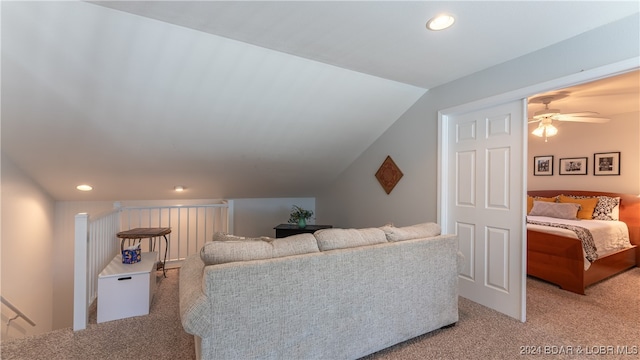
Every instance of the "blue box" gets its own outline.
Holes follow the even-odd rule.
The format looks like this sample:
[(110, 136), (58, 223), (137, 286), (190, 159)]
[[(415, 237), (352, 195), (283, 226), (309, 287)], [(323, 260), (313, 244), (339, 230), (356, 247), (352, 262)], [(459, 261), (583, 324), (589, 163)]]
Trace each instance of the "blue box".
[(125, 264), (133, 264), (141, 261), (141, 251), (139, 247), (135, 248), (137, 249), (123, 249), (122, 252), (122, 262)]

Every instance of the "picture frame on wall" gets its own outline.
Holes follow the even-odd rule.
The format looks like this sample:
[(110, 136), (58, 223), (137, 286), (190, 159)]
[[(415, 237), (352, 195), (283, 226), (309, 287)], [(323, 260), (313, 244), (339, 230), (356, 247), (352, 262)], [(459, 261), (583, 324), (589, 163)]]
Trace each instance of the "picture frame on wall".
[(588, 161), (588, 157), (579, 157), (577, 158), (561, 158), (559, 161), (559, 175), (587, 175)]
[(553, 171), (554, 163), (553, 165), (554, 155), (548, 155), (544, 156), (534, 156), (534, 161), (533, 176), (553, 176)]
[(597, 176), (610, 175), (620, 175), (620, 152), (609, 152), (605, 153), (594, 153), (594, 169), (593, 174)]

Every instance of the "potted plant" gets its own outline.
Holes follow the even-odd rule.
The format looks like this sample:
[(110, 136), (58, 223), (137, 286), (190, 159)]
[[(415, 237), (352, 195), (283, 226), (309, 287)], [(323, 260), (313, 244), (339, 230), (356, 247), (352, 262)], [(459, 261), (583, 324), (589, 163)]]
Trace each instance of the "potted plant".
[(306, 210), (296, 205), (293, 205), (288, 222), (294, 224), (298, 224), (299, 228), (303, 228), (306, 227), (306, 221), (311, 218), (312, 218), (314, 213), (310, 210)]

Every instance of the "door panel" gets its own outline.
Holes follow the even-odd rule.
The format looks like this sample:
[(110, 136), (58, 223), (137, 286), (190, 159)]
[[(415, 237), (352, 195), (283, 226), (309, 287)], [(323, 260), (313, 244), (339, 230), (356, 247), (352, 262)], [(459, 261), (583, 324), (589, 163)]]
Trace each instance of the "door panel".
[(469, 151), (465, 152), (461, 152), (457, 153), (457, 169), (458, 173), (456, 176), (457, 183), (456, 202), (456, 206), (467, 206), (474, 207), (476, 198), (475, 193), (476, 186), (475, 181), (475, 167), (476, 157), (474, 151)]
[(487, 247), (485, 259), (486, 286), (489, 286), (497, 290), (508, 292), (509, 288), (508, 273), (509, 275), (509, 231), (504, 229), (487, 227), (486, 241)]
[(462, 270), (459, 275), (473, 281), (475, 276), (475, 264), (473, 255), (475, 252), (474, 245), (475, 247), (475, 240), (474, 236), (475, 232), (475, 226), (472, 224), (457, 223), (455, 233), (458, 234), (459, 240), (459, 251), (463, 254), (465, 263)]
[(487, 172), (488, 176), (487, 187), (487, 208), (504, 210), (509, 208), (509, 192), (510, 154), (508, 148), (501, 148), (499, 149), (490, 149), (487, 151), (488, 167)]

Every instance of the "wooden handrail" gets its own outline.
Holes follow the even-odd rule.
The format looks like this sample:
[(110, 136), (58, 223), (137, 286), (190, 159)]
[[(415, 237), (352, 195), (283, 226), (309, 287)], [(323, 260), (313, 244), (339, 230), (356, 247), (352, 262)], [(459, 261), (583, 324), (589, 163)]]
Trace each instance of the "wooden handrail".
[(5, 297), (0, 296), (0, 301), (4, 304), (15, 313), (17, 314), (16, 316), (12, 318), (7, 322), (7, 327), (10, 323), (10, 322), (18, 318), (19, 317), (21, 317), (32, 326), (36, 327), (36, 324), (27, 316), (10, 302), (4, 298)]

